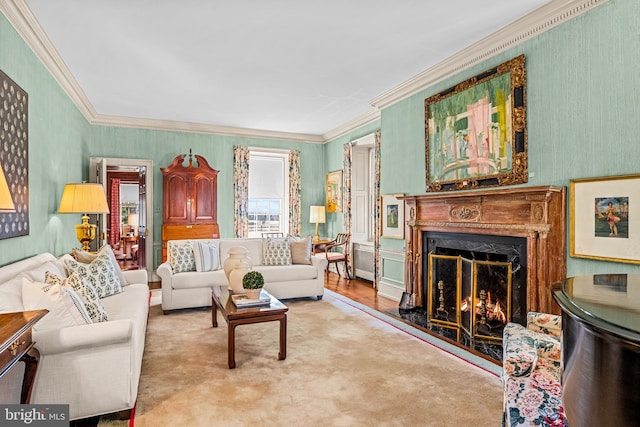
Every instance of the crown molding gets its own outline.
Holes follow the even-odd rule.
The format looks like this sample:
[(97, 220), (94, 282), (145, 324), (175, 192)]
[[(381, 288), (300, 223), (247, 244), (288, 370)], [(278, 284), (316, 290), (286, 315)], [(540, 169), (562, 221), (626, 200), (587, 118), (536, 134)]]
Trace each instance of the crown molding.
[(551, 2), (468, 47), (374, 99), (370, 102), (373, 106), (382, 109), (425, 89), (443, 80), (504, 51), (524, 42), (594, 8), (607, 2), (609, 0), (552, 0)]
[(434, 84), (542, 33), (598, 6), (609, 0), (555, 0), (520, 19), (399, 85), (371, 101), (373, 109), (322, 135), (304, 134), (173, 121), (136, 118), (98, 114), (82, 89), (58, 53), (27, 5), (24, 0), (0, 0), (0, 9), (23, 39), (40, 60), (90, 124), (166, 131), (199, 133), (322, 144), (381, 118), (380, 110), (412, 95)]
[(339, 137), (344, 135), (351, 131), (368, 124), (376, 120), (380, 119), (381, 113), (379, 109), (371, 109), (369, 112), (365, 113), (322, 135), (323, 141), (328, 142)]
[(166, 131), (222, 135), (251, 138), (268, 139), (272, 139), (282, 141), (288, 141), (321, 144), (327, 142), (322, 136), (318, 135), (275, 131), (224, 126), (187, 122), (138, 118), (98, 114), (90, 123), (97, 125), (112, 126)]
[(44, 65), (56, 81), (68, 95), (79, 110), (90, 123), (96, 112), (88, 98), (58, 53), (27, 5), (24, 0), (1, 0), (0, 9), (18, 33)]

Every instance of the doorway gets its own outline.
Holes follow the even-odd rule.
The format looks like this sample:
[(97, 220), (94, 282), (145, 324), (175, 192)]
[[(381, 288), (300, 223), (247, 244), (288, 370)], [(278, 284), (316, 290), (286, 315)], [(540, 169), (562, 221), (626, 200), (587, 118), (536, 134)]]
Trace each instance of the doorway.
[(98, 235), (93, 251), (107, 243), (112, 247), (122, 269), (146, 269), (150, 278), (153, 272), (153, 214), (152, 210), (153, 180), (153, 162), (149, 160), (135, 159), (90, 157), (90, 182), (97, 182), (103, 185), (110, 207), (110, 214), (97, 215)]

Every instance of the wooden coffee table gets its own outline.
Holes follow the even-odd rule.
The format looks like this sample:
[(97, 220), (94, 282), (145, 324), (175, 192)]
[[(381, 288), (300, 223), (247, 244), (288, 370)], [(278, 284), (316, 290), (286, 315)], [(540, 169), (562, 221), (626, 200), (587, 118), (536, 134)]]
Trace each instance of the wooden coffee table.
[(254, 307), (242, 308), (237, 308), (231, 298), (233, 293), (230, 289), (227, 293), (223, 290), (219, 296), (212, 292), (212, 327), (218, 327), (217, 316), (218, 309), (222, 313), (228, 325), (228, 365), (230, 370), (236, 367), (235, 358), (235, 328), (239, 325), (276, 321), (280, 322), (279, 350), (278, 359), (283, 361), (286, 357), (286, 314), (288, 307), (271, 295), (270, 305)]

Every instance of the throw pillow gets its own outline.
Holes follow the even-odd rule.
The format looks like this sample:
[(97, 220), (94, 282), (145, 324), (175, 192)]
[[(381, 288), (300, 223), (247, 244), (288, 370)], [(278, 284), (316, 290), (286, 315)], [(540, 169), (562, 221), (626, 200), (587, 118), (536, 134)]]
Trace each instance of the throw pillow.
[(79, 263), (89, 264), (99, 256), (105, 253), (108, 254), (118, 274), (120, 281), (123, 286), (128, 284), (127, 280), (123, 274), (119, 264), (118, 263), (113, 250), (110, 245), (106, 244), (96, 253), (87, 252), (80, 249), (74, 249), (71, 254), (73, 258), (75, 258)]
[(73, 272), (68, 278), (64, 279), (50, 272), (46, 272), (45, 279), (45, 283), (52, 285), (56, 284), (69, 287), (76, 291), (81, 298), (90, 317), (94, 323), (107, 321), (108, 319), (107, 313), (102, 303), (99, 298), (97, 291), (87, 281), (82, 279), (77, 272)]
[(103, 253), (95, 258), (91, 263), (87, 264), (81, 263), (71, 258), (65, 258), (65, 263), (70, 275), (74, 272), (78, 272), (79, 276), (84, 279), (88, 280), (91, 285), (97, 292), (100, 298), (111, 296), (122, 292), (122, 285), (116, 271), (116, 269), (107, 253)]
[(195, 260), (193, 250), (193, 241), (178, 242), (170, 241), (168, 243), (169, 260), (174, 274), (182, 272), (192, 271), (196, 270)]
[(263, 265), (291, 265), (291, 253), (289, 241), (288, 239), (280, 239), (268, 238), (263, 241)]
[(97, 253), (93, 253), (76, 248), (72, 250), (71, 255), (73, 258), (82, 263), (88, 264), (92, 261), (97, 257)]
[(291, 252), (292, 264), (311, 264), (312, 240), (311, 235), (306, 238), (300, 238), (292, 236), (289, 236), (290, 248)]
[(196, 271), (200, 272), (216, 270), (220, 269), (219, 242), (210, 242), (194, 241), (193, 254), (194, 255)]
[(34, 331), (41, 331), (59, 329), (66, 327), (89, 324), (93, 323), (80, 297), (73, 289), (56, 284), (52, 285), (37, 282), (33, 282), (26, 278), (22, 279), (22, 295), (24, 310), (29, 310), (46, 309), (50, 312), (33, 326)]

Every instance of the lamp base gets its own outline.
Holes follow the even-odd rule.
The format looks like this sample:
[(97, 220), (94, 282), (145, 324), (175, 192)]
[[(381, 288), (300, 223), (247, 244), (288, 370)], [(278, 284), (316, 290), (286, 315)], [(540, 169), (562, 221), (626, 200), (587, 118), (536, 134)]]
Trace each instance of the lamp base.
[(82, 224), (76, 225), (76, 236), (78, 240), (82, 245), (82, 251), (90, 251), (90, 244), (94, 239), (96, 234), (96, 230), (97, 226), (92, 224), (88, 224), (89, 216), (85, 214), (82, 218)]

